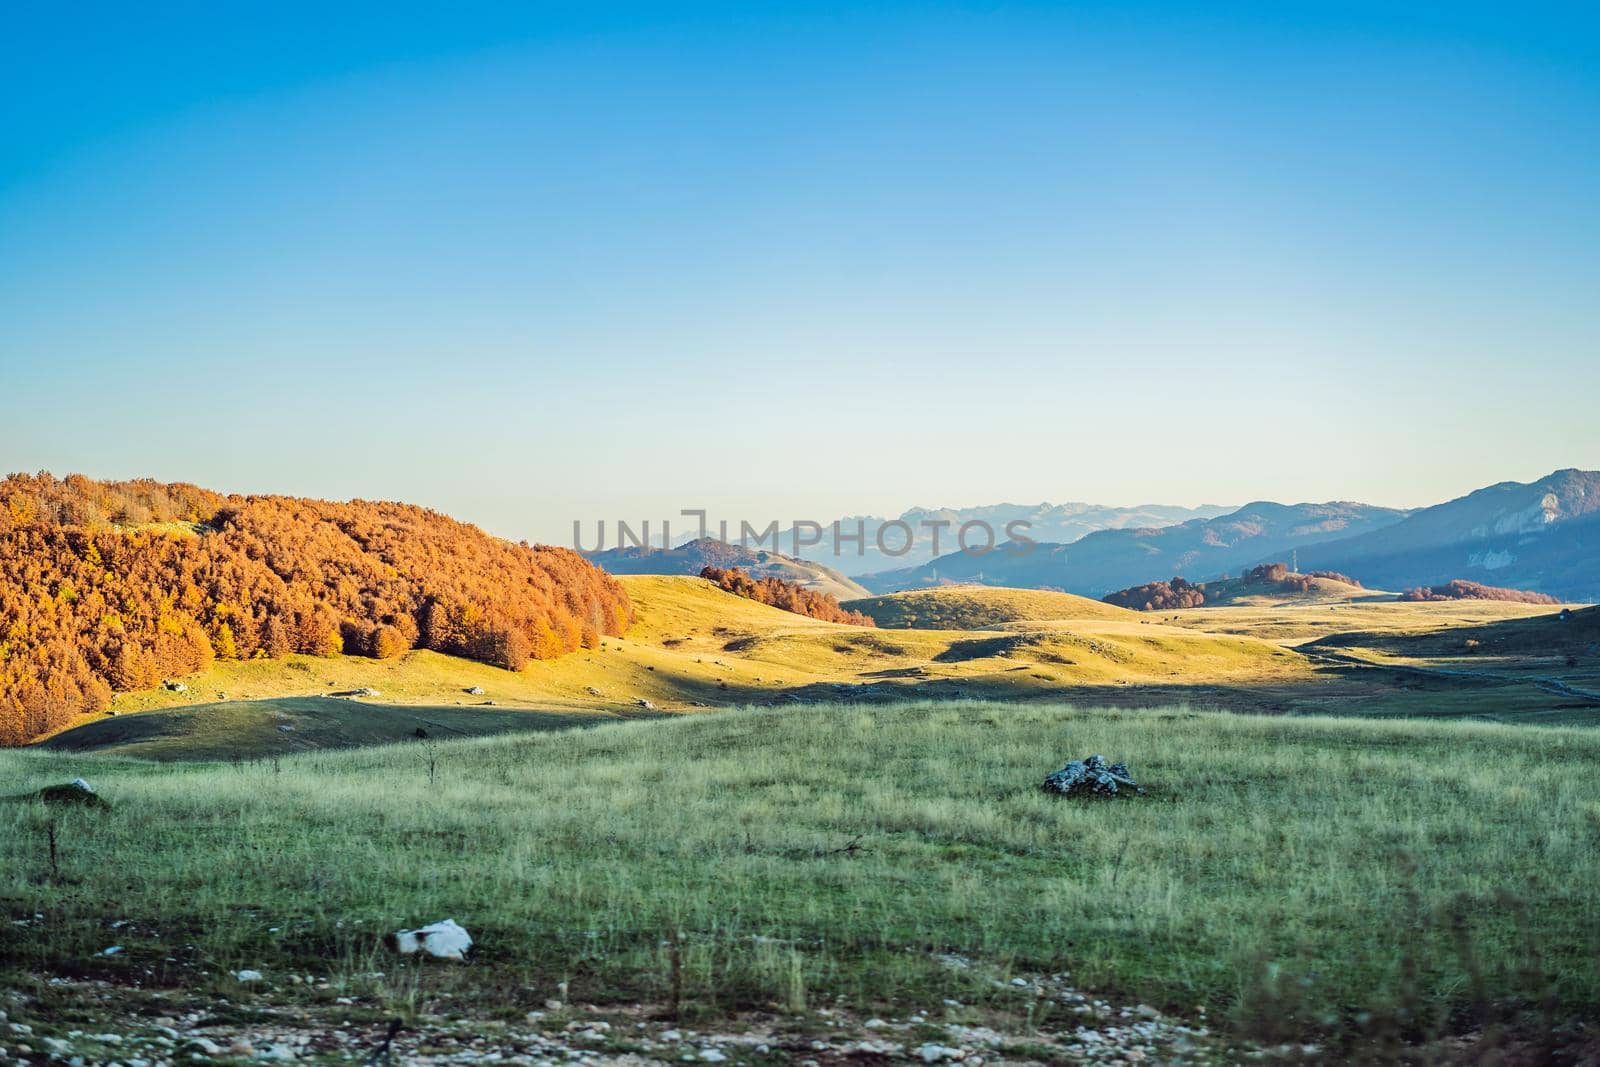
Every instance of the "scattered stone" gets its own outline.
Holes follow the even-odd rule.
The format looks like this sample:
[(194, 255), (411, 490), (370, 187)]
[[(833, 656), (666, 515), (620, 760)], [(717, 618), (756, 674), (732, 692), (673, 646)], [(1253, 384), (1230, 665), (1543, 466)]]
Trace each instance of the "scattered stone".
[(915, 1055), (925, 1063), (937, 1063), (947, 1061), (959, 1061), (965, 1058), (965, 1051), (961, 1049), (932, 1043), (927, 1043), (915, 1049)]
[(98, 954), (103, 957), (109, 957), (123, 952), (123, 947), (119, 945), (114, 945), (103, 950)]
[(281, 724), (276, 728), (281, 732), (293, 732), (296, 728), (291, 724)]
[(466, 694), (478, 696), (484, 694), (484, 689), (480, 686), (474, 685), (466, 688), (464, 691)]
[(377, 697), (381, 695), (377, 689), (370, 687), (360, 687), (353, 691), (353, 695), (361, 697)]
[(60, 804), (77, 805), (95, 808), (106, 808), (110, 805), (97, 794), (91, 785), (85, 779), (77, 778), (72, 783), (42, 787), (33, 795), (46, 804)]
[(655, 706), (650, 700), (643, 698), (639, 698), (634, 702), (637, 706), (645, 710), (655, 710)]
[(473, 942), (469, 933), (452, 919), (447, 920), (412, 930), (402, 930), (392, 935), (392, 948), (403, 954), (413, 954), (421, 951), (438, 958), (462, 961)]
[(234, 976), (239, 983), (252, 983), (262, 981), (264, 977), (261, 971), (250, 969), (245, 969), (235, 972)]
[(167, 680), (163, 682), (164, 688), (169, 691), (182, 694), (188, 691), (187, 685), (181, 682), (172, 680)]
[(1117, 795), (1121, 786), (1131, 787), (1136, 794), (1143, 795), (1145, 791), (1132, 779), (1126, 763), (1107, 764), (1103, 756), (1097, 754), (1080, 761), (1070, 761), (1061, 769), (1052, 773), (1045, 778), (1042, 786), (1045, 791), (1061, 795)]

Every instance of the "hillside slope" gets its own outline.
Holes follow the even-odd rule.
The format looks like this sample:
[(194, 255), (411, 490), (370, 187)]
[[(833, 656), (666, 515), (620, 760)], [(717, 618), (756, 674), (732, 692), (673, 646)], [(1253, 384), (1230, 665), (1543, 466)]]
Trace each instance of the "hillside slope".
[[(205, 735), (210, 723), (193, 709), (257, 701), (258, 712), (245, 732), (254, 753), (296, 751), (308, 735), (264, 728), (272, 702), (311, 700), (330, 717), (347, 710), (361, 724), (379, 709), (452, 709), (461, 714), (490, 710), (613, 716), (742, 704), (798, 703), (840, 699), (877, 702), (916, 696), (1034, 699), (1076, 690), (1109, 696), (1145, 684), (1262, 687), (1311, 683), (1315, 672), (1310, 660), (1272, 643), (1245, 636), (1216, 635), (1149, 623), (1128, 612), (1071, 597), (1069, 610), (1097, 608), (1103, 616), (1045, 620), (1011, 631), (878, 630), (814, 620), (724, 592), (702, 579), (673, 576), (621, 577), (637, 617), (629, 632), (555, 660), (531, 662), (519, 673), (418, 649), (395, 659), (291, 656), (283, 660), (217, 661), (179, 693), (158, 687), (115, 697), (111, 719), (87, 719), (52, 743), (80, 745), (85, 737), (135, 753), (142, 744), (193, 731), (206, 752), (216, 747)], [(131, 731), (128, 720), (175, 715), (172, 724)]]
[(688, 575), (697, 577), (705, 567), (738, 568), (757, 579), (772, 577), (844, 600), (866, 595), (867, 590), (851, 579), (821, 564), (764, 550), (753, 549), (708, 537), (696, 539), (672, 549), (628, 547), (584, 554), (589, 560), (612, 574)]
[(1600, 601), (1600, 472), (1567, 469), (1530, 483), (1504, 482), (1415, 513), (1387, 529), (1328, 542), (1302, 554), (1301, 565), (1345, 571), (1368, 583), (1395, 589), (1442, 584), (1455, 578), (1536, 591), (1568, 601)]
[(0, 480), (0, 743), (18, 743), (107, 706), (113, 692), (139, 690), (201, 672), (213, 663), (344, 653), (388, 659), (418, 647), (516, 669), (531, 659), (552, 659), (625, 630), (632, 611), (621, 585), (570, 550), (506, 542), (435, 512), (403, 504), (356, 501), (341, 503), (273, 496), (223, 497), (192, 487), (41, 476)]

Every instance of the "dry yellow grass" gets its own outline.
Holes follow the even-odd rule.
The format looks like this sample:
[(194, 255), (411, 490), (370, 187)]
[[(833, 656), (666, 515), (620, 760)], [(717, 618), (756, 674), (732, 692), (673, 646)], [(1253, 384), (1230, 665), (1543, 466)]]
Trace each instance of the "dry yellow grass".
[(1309, 674), (1309, 662), (1266, 641), (1155, 625), (1133, 613), (1058, 593), (1008, 598), (1056, 611), (1065, 603), (1102, 608), (1102, 618), (1077, 618), (1030, 625), (1030, 632), (872, 629), (834, 624), (789, 613), (723, 592), (697, 577), (631, 576), (623, 577), (639, 617), (627, 636), (517, 673), (420, 650), (393, 660), (293, 656), (281, 661), (219, 662), (205, 673), (184, 679), (185, 693), (161, 689), (118, 695), (112, 710), (124, 714), (213, 703), (314, 696), (372, 687), (383, 704), (445, 706), (481, 704), (569, 712), (615, 712), (645, 701), (665, 710), (766, 701), (800, 690), (808, 699), (842, 695), (861, 687), (949, 685), (971, 695), (1038, 697), (1073, 686), (1126, 684), (1183, 677), (1199, 682), (1281, 679)]
[[(1205, 706), (1272, 711), (1346, 711), (1371, 714), (1543, 715), (1554, 699), (1540, 691), (1486, 692), (1442, 705), (1434, 695), (1373, 671), (1356, 677), (1289, 647), (1339, 633), (1417, 635), (1550, 612), (1548, 608), (1493, 602), (1409, 603), (1366, 601), (1210, 608), (1168, 613), (1136, 613), (1065, 594), (1012, 590), (947, 589), (877, 600), (910, 602), (959, 621), (1013, 616), (986, 629), (872, 629), (822, 622), (735, 597), (698, 578), (669, 576), (624, 576), (639, 618), (626, 637), (515, 673), (422, 650), (388, 661), (345, 657), (225, 662), (186, 680), (186, 693), (156, 690), (118, 696), (112, 708), (118, 715), (230, 703), (294, 700), (368, 688), (379, 691), (368, 703), (402, 708), (526, 710), (605, 717), (653, 709), (675, 713), (736, 704), (879, 700), (914, 696), (1016, 700), (1066, 697), (1120, 702), (1190, 700)], [(254, 703), (257, 733), (274, 729), (267, 718), (305, 707)], [(175, 734), (195, 729), (193, 715), (172, 720)], [(352, 724), (349, 744), (366, 736)]]

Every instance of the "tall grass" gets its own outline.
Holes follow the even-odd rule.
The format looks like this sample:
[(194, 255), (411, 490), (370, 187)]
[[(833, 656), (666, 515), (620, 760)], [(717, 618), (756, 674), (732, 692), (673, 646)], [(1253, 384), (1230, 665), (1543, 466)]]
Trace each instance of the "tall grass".
[[(1600, 1002), (1600, 783), (1600, 734), (1477, 724), (1240, 717), (1175, 709), (1116, 711), (1045, 705), (942, 704), (761, 710), (472, 741), (398, 745), (235, 765), (163, 765), (39, 752), (0, 752), (0, 777), (17, 793), (85, 774), (113, 805), (109, 812), (47, 810), (36, 802), (0, 804), (0, 898), (11, 916), (45, 915), (30, 926), (0, 925), (0, 969), (76, 975), (120, 971), (202, 986), (237, 968), (332, 975), (337, 986), (378, 990), (402, 1008), (443, 989), (470, 989), (483, 1010), (525, 1011), (567, 981), (574, 999), (674, 1001), (687, 1014), (842, 1000), (865, 1007), (918, 1006), (943, 995), (1004, 1008), (1019, 994), (993, 975), (1070, 971), (1080, 988), (1124, 994), (1188, 1014), (1201, 1005), (1251, 1036), (1411, 1040), (1540, 1013), (1548, 1021), (1576, 1020)], [(1094, 751), (1130, 763), (1150, 795), (1113, 801), (1055, 799), (1036, 788), (1048, 770)], [(402, 968), (380, 948), (383, 932), (451, 916), (478, 938), (470, 967)], [(55, 825), (59, 870), (52, 873), (45, 827)]]

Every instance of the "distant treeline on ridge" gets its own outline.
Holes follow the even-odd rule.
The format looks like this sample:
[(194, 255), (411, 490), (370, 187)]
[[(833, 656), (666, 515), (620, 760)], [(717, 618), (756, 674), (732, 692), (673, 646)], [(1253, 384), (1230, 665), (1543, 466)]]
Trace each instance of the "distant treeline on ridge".
[(106, 482), (41, 474), (0, 479), (0, 744), (20, 744), (108, 706), (112, 692), (138, 690), (205, 669), (216, 659), (278, 658), (289, 654), (393, 656), (420, 647), (519, 670), (531, 659), (550, 659), (624, 631), (633, 613), (622, 585), (569, 549), (509, 543), (436, 512), (410, 505), (359, 501), (340, 503), (274, 496), (227, 497), (192, 485), (148, 481)]
[[(1110, 593), (1102, 598), (1103, 602), (1134, 610), (1147, 611), (1174, 610), (1199, 607), (1206, 605), (1207, 583), (1194, 583), (1176, 575), (1169, 581), (1159, 580)], [(1290, 571), (1287, 564), (1280, 562), (1260, 564), (1244, 572), (1240, 580), (1247, 585), (1268, 585), (1284, 592), (1305, 592), (1313, 588), (1315, 579), (1325, 579), (1360, 588), (1361, 582), (1345, 574), (1323, 570), (1301, 573)]]
[(699, 575), (728, 592), (791, 612), (826, 621), (875, 628), (875, 621), (862, 613), (845, 609), (833, 595), (810, 590), (798, 584), (773, 577), (753, 578), (739, 567), (725, 568), (706, 565)]

